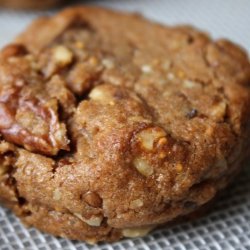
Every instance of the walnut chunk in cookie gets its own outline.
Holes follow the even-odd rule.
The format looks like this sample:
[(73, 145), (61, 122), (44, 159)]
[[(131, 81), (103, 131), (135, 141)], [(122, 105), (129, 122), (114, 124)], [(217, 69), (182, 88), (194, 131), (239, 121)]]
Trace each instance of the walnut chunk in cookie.
[[(149, 150), (153, 150), (153, 149), (155, 145), (160, 139), (165, 137), (166, 134), (165, 131), (160, 128), (156, 128), (158, 127), (154, 128), (148, 128), (141, 131), (136, 135), (141, 144), (144, 149)], [(167, 139), (166, 140), (167, 142)]]

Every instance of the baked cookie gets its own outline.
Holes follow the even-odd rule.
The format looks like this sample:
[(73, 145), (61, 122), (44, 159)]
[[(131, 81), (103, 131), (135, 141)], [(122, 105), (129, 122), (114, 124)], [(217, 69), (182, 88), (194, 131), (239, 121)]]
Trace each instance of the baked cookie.
[(55, 6), (56, 5), (64, 1), (62, 0), (0, 0), (0, 6), (17, 9), (44, 9)]
[(45, 17), (34, 21), (28, 29), (16, 39), (15, 43), (4, 48), (0, 54), (0, 126), (1, 138), (0, 195), (2, 203), (13, 210), (25, 224), (34, 226), (53, 235), (95, 243), (99, 241), (114, 241), (124, 237), (135, 237), (144, 235), (157, 226), (177, 219), (196, 210), (209, 201), (234, 178), (241, 168), (241, 164), (247, 154), (250, 132), (250, 66), (246, 53), (240, 48), (226, 40), (213, 41), (205, 34), (191, 27), (167, 27), (148, 21), (138, 15), (126, 14), (92, 7), (79, 7), (66, 10), (53, 17)]

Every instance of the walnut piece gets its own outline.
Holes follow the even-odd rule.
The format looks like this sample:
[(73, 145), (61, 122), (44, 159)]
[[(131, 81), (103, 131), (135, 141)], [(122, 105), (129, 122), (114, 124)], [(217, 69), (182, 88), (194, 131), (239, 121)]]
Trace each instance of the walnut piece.
[(143, 200), (141, 199), (137, 199), (130, 202), (130, 207), (131, 209), (135, 209), (143, 206)]
[(226, 102), (221, 101), (221, 102), (218, 103), (212, 106), (211, 111), (211, 113), (210, 113), (213, 118), (217, 120), (219, 120), (223, 119), (223, 118), (225, 115), (227, 106)]
[(53, 49), (53, 59), (55, 62), (57, 64), (61, 66), (65, 66), (71, 63), (73, 59), (73, 55), (71, 51), (67, 48), (64, 46), (59, 45)]
[(165, 136), (166, 136), (166, 134), (164, 130), (160, 128), (156, 127), (154, 128), (148, 128), (141, 131), (137, 134), (137, 137), (141, 143), (142, 146), (147, 150), (153, 150), (154, 146), (154, 143), (161, 138)]
[(154, 227), (152, 226), (148, 226), (150, 227), (143, 227), (131, 228), (123, 229), (122, 231), (122, 235), (125, 237), (134, 238), (138, 237), (142, 237), (146, 235), (152, 230), (153, 230)]
[(153, 174), (154, 171), (152, 166), (148, 164), (146, 160), (138, 157), (134, 159), (133, 164), (138, 171), (140, 173), (146, 177), (148, 177)]
[(188, 80), (184, 80), (183, 82), (183, 86), (188, 89), (193, 89), (194, 88), (201, 87), (201, 84), (198, 82), (190, 80), (186, 79)]
[(74, 213), (75, 216), (90, 226), (97, 227), (101, 225), (103, 218), (103, 216), (99, 215), (101, 216), (97, 216), (95, 215), (93, 216), (88, 219), (84, 218), (81, 214), (77, 213)]
[(55, 189), (53, 193), (53, 198), (55, 201), (59, 201), (61, 199), (62, 195), (60, 190), (59, 189)]
[(114, 97), (110, 91), (103, 86), (98, 86), (94, 88), (89, 94), (89, 98), (95, 101), (99, 101), (105, 103), (113, 103), (114, 105)]
[(152, 71), (152, 67), (149, 65), (142, 65), (141, 67), (141, 71), (146, 74), (153, 72)]
[(114, 64), (113, 60), (105, 58), (105, 59), (102, 60), (102, 64), (103, 64), (105, 68), (110, 69), (114, 68), (115, 65)]

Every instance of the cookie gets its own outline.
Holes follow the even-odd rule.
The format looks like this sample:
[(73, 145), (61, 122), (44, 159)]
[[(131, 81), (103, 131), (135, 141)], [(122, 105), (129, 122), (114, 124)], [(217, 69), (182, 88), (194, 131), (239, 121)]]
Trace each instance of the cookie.
[(61, 0), (41, 0), (43, 1), (35, 0), (0, 0), (0, 6), (17, 9), (43, 9), (47, 8), (52, 7), (63, 1)]
[(14, 42), (3, 49), (0, 54), (0, 129), (1, 135), (0, 200), (27, 224), (53, 235), (95, 243), (101, 241), (115, 241), (125, 237), (143, 236), (156, 227), (175, 220), (194, 212), (214, 198), (218, 192), (225, 188), (240, 170), (249, 146), (250, 100), (250, 65), (246, 53), (236, 45), (226, 40), (213, 41), (208, 35), (188, 26), (169, 27), (151, 22), (138, 15), (121, 13), (92, 7), (80, 7), (65, 10), (52, 17), (44, 17), (35, 21)]

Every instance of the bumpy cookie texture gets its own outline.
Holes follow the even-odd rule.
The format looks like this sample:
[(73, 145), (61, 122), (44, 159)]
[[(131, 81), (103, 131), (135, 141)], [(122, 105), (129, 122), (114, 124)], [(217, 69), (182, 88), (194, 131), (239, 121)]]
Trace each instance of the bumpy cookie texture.
[(124, 237), (136, 237), (144, 235), (157, 226), (192, 212), (212, 199), (240, 170), (242, 160), (247, 156), (250, 116), (250, 66), (247, 56), (243, 50), (226, 40), (212, 41), (207, 35), (189, 27), (166, 27), (148, 21), (137, 15), (117, 13), (112, 11), (95, 8), (75, 8), (64, 11), (53, 17), (40, 18), (36, 21), (10, 45), (2, 50), (0, 57), (0, 128), (1, 135), (0, 199), (20, 217), (23, 222), (55, 235), (94, 243), (100, 241), (114, 241)]

